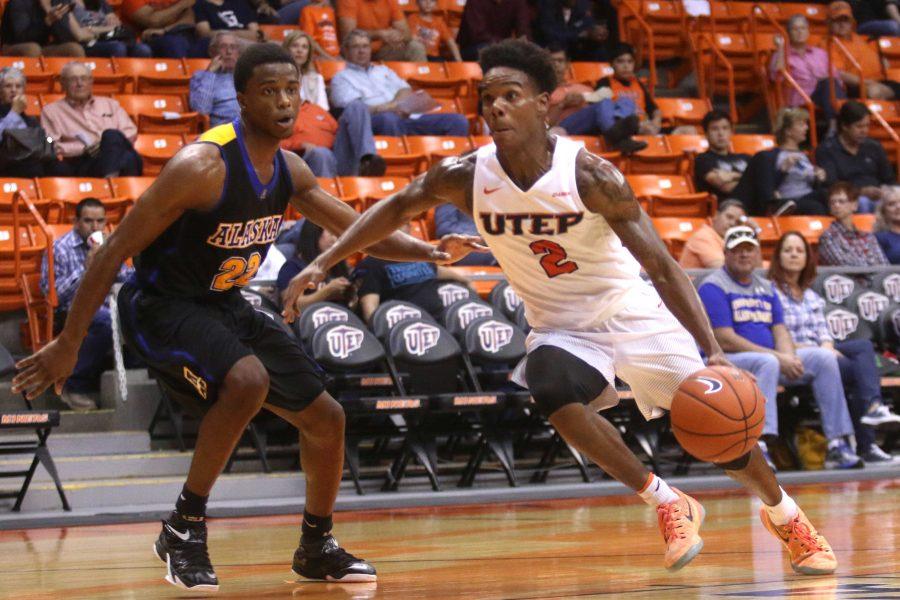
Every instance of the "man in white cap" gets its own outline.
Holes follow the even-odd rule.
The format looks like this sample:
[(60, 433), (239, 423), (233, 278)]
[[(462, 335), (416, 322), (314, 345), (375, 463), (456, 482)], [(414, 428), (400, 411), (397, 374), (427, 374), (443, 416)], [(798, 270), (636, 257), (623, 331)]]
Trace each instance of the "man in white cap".
[(766, 400), (766, 416), (760, 447), (768, 454), (764, 439), (778, 436), (777, 384), (810, 384), (821, 413), (822, 427), (828, 442), (826, 468), (858, 468), (863, 466), (862, 460), (853, 452), (848, 440), (853, 431), (836, 357), (832, 351), (818, 347), (795, 347), (790, 334), (784, 323), (782, 305), (771, 282), (755, 271), (760, 261), (760, 245), (754, 228), (743, 225), (729, 228), (725, 235), (725, 265), (705, 278), (698, 291), (709, 316), (716, 339), (733, 364), (752, 373)]

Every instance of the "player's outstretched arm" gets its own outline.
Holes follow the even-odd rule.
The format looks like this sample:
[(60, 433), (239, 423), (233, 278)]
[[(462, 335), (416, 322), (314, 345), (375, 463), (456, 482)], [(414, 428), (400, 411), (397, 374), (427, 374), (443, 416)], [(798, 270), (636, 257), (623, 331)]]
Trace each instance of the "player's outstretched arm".
[(582, 200), (588, 209), (603, 216), (628, 250), (632, 253), (647, 273), (666, 305), (674, 315), (690, 332), (709, 358), (709, 363), (729, 365), (714, 335), (708, 318), (700, 300), (689, 278), (671, 256), (653, 227), (649, 218), (634, 197), (633, 193), (622, 175), (613, 165), (587, 152), (581, 152), (578, 159), (577, 174), (577, 184)]
[(88, 266), (74, 298), (64, 328), (58, 337), (38, 352), (16, 364), (18, 372), (13, 381), (13, 392), (23, 391), (28, 398), (34, 398), (52, 384), (60, 394), (64, 382), (74, 368), (79, 348), (94, 315), (104, 301), (123, 261), (144, 249), (187, 209), (212, 207), (218, 199), (224, 180), (224, 167), (218, 149), (208, 144), (195, 144), (185, 148), (169, 161), (163, 171), (98, 251)]

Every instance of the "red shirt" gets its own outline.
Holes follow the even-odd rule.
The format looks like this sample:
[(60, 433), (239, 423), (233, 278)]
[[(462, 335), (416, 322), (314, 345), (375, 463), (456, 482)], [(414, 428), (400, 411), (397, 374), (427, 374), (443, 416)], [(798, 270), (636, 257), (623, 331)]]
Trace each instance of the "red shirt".
[(302, 102), (295, 123), (294, 131), (291, 137), (281, 142), (281, 147), (288, 150), (295, 150), (299, 151), (304, 143), (308, 143), (330, 149), (333, 146), (338, 128), (338, 123), (328, 112), (316, 104), (309, 102)]
[(311, 36), (325, 52), (335, 57), (340, 54), (340, 46), (337, 35), (335, 14), (334, 9), (329, 6), (322, 6), (308, 5), (301, 10), (300, 22), (301, 29)]

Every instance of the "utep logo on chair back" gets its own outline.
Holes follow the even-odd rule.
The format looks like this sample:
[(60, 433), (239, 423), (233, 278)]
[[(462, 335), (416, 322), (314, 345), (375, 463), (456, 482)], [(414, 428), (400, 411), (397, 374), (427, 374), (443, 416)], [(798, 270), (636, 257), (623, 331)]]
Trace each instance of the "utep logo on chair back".
[(363, 331), (355, 327), (347, 326), (338, 326), (328, 331), (326, 338), (330, 354), (336, 358), (340, 359), (344, 359), (357, 350), (361, 348), (365, 335)]
[(511, 286), (506, 286), (503, 291), (503, 296), (506, 308), (508, 312), (513, 312), (522, 302), (520, 297)]
[(854, 333), (855, 333), (859, 325), (859, 317), (853, 313), (844, 309), (840, 308), (827, 313), (826, 318), (827, 325), (830, 333), (834, 339), (841, 341), (846, 339)]
[(836, 274), (825, 277), (823, 284), (824, 295), (827, 301), (834, 304), (842, 304), (854, 291), (856, 286), (853, 280), (842, 275)]
[(391, 328), (398, 323), (404, 320), (422, 318), (422, 311), (414, 307), (406, 305), (398, 305), (388, 310), (385, 314), (388, 327)]
[(471, 322), (480, 317), (493, 316), (493, 310), (482, 302), (474, 301), (465, 304), (458, 309), (457, 314), (458, 324), (461, 329), (465, 329)]
[(491, 320), (478, 326), (477, 329), (480, 345), (488, 352), (495, 354), (512, 341), (513, 335), (513, 327), (509, 325), (496, 320)]
[(857, 301), (857, 307), (861, 318), (867, 321), (872, 322), (877, 321), (880, 315), (888, 305), (890, 301), (887, 297), (879, 293), (870, 291), (860, 295)]
[(441, 286), (437, 289), (437, 293), (439, 294), (442, 304), (445, 308), (457, 301), (462, 299), (466, 299), (470, 297), (470, 293), (469, 289), (462, 285), (454, 283), (449, 283)]
[(430, 349), (436, 346), (440, 338), (441, 333), (438, 327), (424, 323), (415, 323), (406, 328), (403, 332), (405, 346), (407, 351), (412, 355), (419, 356), (423, 356)]
[(312, 315), (312, 320), (314, 328), (318, 328), (326, 323), (333, 322), (345, 322), (349, 321), (349, 317), (347, 311), (329, 306), (325, 306), (315, 310)]

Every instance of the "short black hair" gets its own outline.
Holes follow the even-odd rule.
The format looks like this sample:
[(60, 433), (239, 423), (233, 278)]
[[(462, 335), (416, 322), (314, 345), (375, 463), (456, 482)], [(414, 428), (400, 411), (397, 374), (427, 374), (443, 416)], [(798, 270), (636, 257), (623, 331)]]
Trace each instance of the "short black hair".
[(83, 208), (103, 208), (105, 211), (105, 206), (98, 198), (94, 197), (86, 197), (77, 203), (75, 210), (75, 215), (76, 219), (81, 219)]
[(249, 46), (242, 52), (236, 63), (233, 76), (235, 90), (240, 93), (244, 92), (255, 68), (260, 65), (279, 63), (287, 63), (298, 69), (290, 53), (278, 44), (266, 42), (267, 43), (256, 43)]
[(723, 120), (723, 119), (728, 121), (729, 125), (733, 125), (730, 115), (725, 111), (718, 109), (713, 109), (704, 116), (702, 120), (702, 127), (704, 132), (708, 132), (709, 127), (712, 122)]
[(551, 42), (545, 46), (548, 52), (551, 54), (562, 52), (566, 53), (566, 57), (568, 60), (569, 56), (567, 47), (563, 44), (559, 42)]
[(620, 43), (613, 49), (611, 53), (609, 58), (610, 62), (611, 62), (624, 55), (628, 54), (636, 59), (636, 53), (634, 48), (632, 45), (625, 43)]
[(556, 74), (552, 60), (548, 51), (529, 41), (517, 39), (509, 39), (486, 47), (479, 53), (479, 64), (484, 74), (497, 67), (506, 67), (523, 72), (530, 77), (540, 92), (551, 94), (556, 88), (558, 83)]
[(860, 102), (853, 100), (848, 100), (840, 108), (837, 119), (839, 128), (845, 128), (858, 122), (866, 116), (870, 115), (870, 111), (866, 105)]

